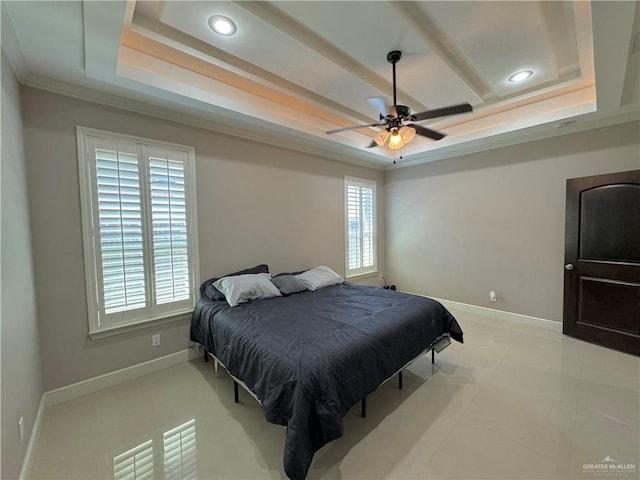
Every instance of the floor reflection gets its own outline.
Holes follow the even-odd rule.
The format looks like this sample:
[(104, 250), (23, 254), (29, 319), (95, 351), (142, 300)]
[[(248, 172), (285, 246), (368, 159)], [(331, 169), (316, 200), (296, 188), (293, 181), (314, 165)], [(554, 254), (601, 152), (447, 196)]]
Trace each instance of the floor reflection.
[(196, 441), (195, 420), (193, 419), (163, 434), (164, 456), (164, 471), (165, 479), (187, 480), (196, 479), (197, 475)]
[(114, 480), (153, 480), (159, 477), (158, 472), (162, 471), (166, 480), (197, 480), (196, 432), (195, 427), (195, 418), (162, 434), (162, 456), (156, 456), (156, 461), (162, 457), (162, 468), (158, 465), (154, 465), (154, 441), (151, 439), (114, 457), (113, 463), (114, 475)]
[(114, 476), (115, 480), (154, 480), (153, 450), (153, 443), (151, 439), (121, 454), (114, 457)]

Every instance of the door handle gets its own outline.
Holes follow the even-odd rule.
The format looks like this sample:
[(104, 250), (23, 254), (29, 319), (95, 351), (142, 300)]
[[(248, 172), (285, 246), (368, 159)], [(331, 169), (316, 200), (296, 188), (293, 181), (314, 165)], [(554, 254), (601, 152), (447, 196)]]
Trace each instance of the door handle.
[(564, 268), (569, 271), (573, 270), (574, 269), (574, 265), (570, 263), (566, 264)]

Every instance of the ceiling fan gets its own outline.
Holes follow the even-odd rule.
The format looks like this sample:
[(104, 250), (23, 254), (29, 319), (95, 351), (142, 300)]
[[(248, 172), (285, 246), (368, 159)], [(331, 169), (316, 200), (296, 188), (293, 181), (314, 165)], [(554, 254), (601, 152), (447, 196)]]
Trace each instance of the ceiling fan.
[(325, 132), (331, 134), (349, 130), (372, 127), (384, 127), (384, 129), (378, 132), (371, 143), (367, 148), (371, 148), (377, 145), (381, 147), (389, 140), (388, 145), (393, 150), (400, 148), (413, 139), (416, 134), (436, 140), (444, 138), (445, 134), (436, 131), (411, 122), (417, 122), (440, 117), (462, 113), (471, 112), (473, 107), (468, 103), (464, 103), (412, 114), (409, 107), (397, 104), (396, 95), (396, 66), (402, 55), (401, 51), (395, 50), (387, 53), (387, 61), (392, 64), (393, 78), (393, 105), (386, 105), (385, 97), (371, 97), (367, 99), (379, 112), (379, 122), (370, 124), (347, 127)]

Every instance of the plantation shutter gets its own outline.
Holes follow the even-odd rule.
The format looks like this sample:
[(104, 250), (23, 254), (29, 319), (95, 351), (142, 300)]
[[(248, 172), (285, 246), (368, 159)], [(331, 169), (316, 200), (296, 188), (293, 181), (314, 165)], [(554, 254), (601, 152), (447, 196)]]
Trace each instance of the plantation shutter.
[(376, 270), (376, 235), (375, 212), (375, 182), (347, 177), (345, 181), (346, 249), (346, 276), (352, 276), (371, 272)]
[(374, 208), (374, 199), (373, 188), (364, 186), (360, 190), (361, 196), (362, 222), (362, 268), (367, 269), (373, 267), (375, 262), (374, 251), (375, 246), (374, 241), (375, 241)]
[(354, 185), (347, 185), (347, 233), (348, 237), (347, 258), (348, 271), (360, 270), (361, 262), (362, 247), (361, 243), (362, 227), (361, 217), (362, 219), (360, 196), (360, 188)]
[(189, 313), (195, 305), (197, 269), (195, 258), (197, 247), (195, 205), (191, 203), (195, 197), (195, 185), (192, 167), (193, 151), (187, 147), (183, 150), (126, 140), (117, 136), (86, 135), (80, 141), (80, 170), (82, 193), (83, 229), (85, 244), (85, 264), (89, 310), (89, 332), (93, 333), (160, 318)]
[(124, 143), (106, 148), (95, 148), (97, 205), (99, 222), (98, 249), (101, 266), (100, 271), (103, 310), (106, 315), (147, 307), (145, 276), (145, 267), (140, 177), (137, 145)]
[(188, 257), (188, 227), (186, 207), (185, 174), (185, 161), (174, 153), (174, 157), (160, 156), (155, 152), (150, 157), (151, 212), (152, 220), (154, 274), (155, 290), (155, 300), (157, 305), (188, 299), (190, 295), (189, 266)]

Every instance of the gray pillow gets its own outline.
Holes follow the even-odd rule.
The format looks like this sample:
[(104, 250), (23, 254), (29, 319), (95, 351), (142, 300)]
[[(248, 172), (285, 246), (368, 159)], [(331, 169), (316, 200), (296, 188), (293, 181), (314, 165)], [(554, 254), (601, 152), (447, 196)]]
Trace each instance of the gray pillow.
[(292, 275), (282, 275), (275, 277), (271, 278), (271, 280), (278, 289), (283, 295), (287, 295), (300, 292), (307, 290), (306, 285), (299, 279)]
[(289, 272), (285, 272), (274, 275), (274, 277), (287, 276), (293, 276), (298, 275), (305, 272), (307, 270), (301, 270), (303, 271)]

